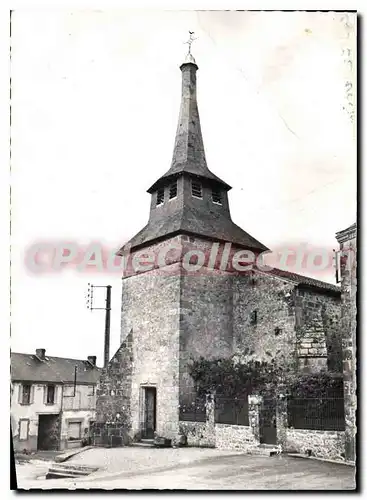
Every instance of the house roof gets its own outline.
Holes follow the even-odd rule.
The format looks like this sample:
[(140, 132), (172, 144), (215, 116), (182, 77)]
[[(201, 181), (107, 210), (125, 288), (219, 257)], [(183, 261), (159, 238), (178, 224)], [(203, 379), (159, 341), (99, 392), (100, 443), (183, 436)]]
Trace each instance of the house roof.
[(329, 291), (340, 294), (341, 290), (340, 286), (335, 285), (319, 280), (292, 272), (280, 269), (275, 268), (267, 272), (273, 275), (282, 278), (292, 281), (298, 285), (316, 288), (320, 290)]
[(94, 384), (98, 382), (101, 372), (101, 368), (92, 365), (87, 361), (68, 358), (64, 358), (45, 355), (44, 360), (40, 360), (36, 355), (12, 352), (11, 355), (11, 381), (18, 381), (64, 383), (74, 383), (75, 366), (77, 366), (77, 383), (82, 384)]

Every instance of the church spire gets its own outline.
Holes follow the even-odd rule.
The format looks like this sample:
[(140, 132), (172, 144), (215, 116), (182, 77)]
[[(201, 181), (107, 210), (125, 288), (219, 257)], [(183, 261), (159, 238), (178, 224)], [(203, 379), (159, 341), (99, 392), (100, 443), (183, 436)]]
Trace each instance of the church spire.
[(190, 38), (186, 43), (190, 46), (184, 62), (180, 67), (182, 74), (182, 83), (181, 102), (178, 125), (175, 139), (173, 155), (170, 169), (159, 179), (151, 186), (148, 192), (152, 193), (159, 185), (168, 180), (170, 177), (185, 173), (201, 177), (221, 184), (224, 189), (229, 190), (230, 186), (223, 181), (210, 171), (207, 166), (198, 110), (196, 86), (196, 74), (198, 67), (194, 58), (191, 52), (191, 45), (196, 38), (193, 37), (193, 32), (190, 32)]

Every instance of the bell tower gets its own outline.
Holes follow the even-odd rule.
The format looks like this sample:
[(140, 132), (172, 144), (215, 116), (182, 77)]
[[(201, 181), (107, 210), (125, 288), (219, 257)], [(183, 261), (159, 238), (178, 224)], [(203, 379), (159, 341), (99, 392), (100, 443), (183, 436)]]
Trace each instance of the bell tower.
[[(194, 388), (188, 370), (188, 362), (193, 357), (204, 356), (208, 358), (230, 355), (233, 349), (233, 277), (230, 272), (217, 270), (193, 276), (186, 273), (179, 258), (167, 263), (164, 270), (157, 268), (130, 273), (122, 278), (121, 343), (131, 334), (133, 339), (132, 353), (133, 365), (131, 371), (131, 401), (130, 405), (132, 436), (148, 437), (155, 432), (168, 438), (177, 436), (179, 425), (179, 406)], [(120, 249), (119, 254), (123, 255), (128, 248), (132, 255), (142, 251), (154, 252), (171, 242), (193, 244), (196, 248), (207, 249), (215, 242), (220, 244), (231, 243), (236, 249), (249, 249), (255, 253), (267, 250), (265, 246), (234, 223), (231, 218), (228, 197), (229, 185), (208, 169), (200, 123), (197, 98), (197, 64), (191, 53), (191, 41), (189, 52), (180, 68), (182, 76), (181, 103), (171, 165), (167, 172), (158, 178), (148, 190), (151, 197), (149, 220), (145, 227)]]

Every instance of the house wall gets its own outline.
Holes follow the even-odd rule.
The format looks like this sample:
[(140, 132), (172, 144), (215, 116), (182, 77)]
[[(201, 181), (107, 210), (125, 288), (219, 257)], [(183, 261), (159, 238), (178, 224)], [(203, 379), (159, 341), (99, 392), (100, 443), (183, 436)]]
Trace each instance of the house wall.
[[(11, 416), (14, 450), (17, 451), (36, 451), (38, 443), (39, 423), (39, 416), (52, 414), (61, 416), (55, 423), (59, 437), (59, 448), (64, 449), (70, 447), (70, 443), (67, 436), (68, 422), (73, 419), (82, 423), (82, 432), (89, 427), (89, 421), (95, 419), (95, 407), (96, 395), (90, 396), (91, 386), (85, 385), (77, 385), (76, 390), (76, 397), (63, 397), (63, 386), (60, 384), (56, 385), (55, 396), (55, 404), (45, 404), (45, 389), (48, 385), (37, 383), (32, 385), (32, 390), (33, 396), (29, 405), (26, 405), (19, 402), (19, 393), (22, 383), (16, 382), (12, 384), (11, 405)], [(28, 436), (26, 440), (20, 439), (19, 428), (21, 419), (29, 419)], [(74, 386), (70, 386), (72, 390)]]
[[(46, 384), (33, 384), (33, 397), (30, 404), (23, 404), (19, 402), (19, 396), (22, 384), (19, 382), (12, 383), (11, 406), (11, 415), (14, 451), (22, 451), (25, 449), (29, 451), (37, 450), (38, 428), (38, 420), (40, 414), (59, 414), (61, 410), (61, 397), (62, 389), (61, 385), (57, 385), (55, 395), (55, 403), (51, 405), (45, 403), (45, 392)], [(20, 419), (29, 419), (28, 437), (26, 440), (20, 439), (19, 432)]]

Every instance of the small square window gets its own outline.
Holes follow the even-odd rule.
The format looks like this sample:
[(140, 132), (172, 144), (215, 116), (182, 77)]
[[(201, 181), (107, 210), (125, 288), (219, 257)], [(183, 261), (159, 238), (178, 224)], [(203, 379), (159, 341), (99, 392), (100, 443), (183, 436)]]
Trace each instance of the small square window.
[(194, 181), (192, 181), (192, 196), (199, 198), (202, 198), (202, 187), (201, 183)]
[(177, 197), (177, 181), (170, 185), (169, 195), (169, 199), (172, 199)]
[(54, 404), (55, 400), (55, 386), (53, 385), (48, 385), (46, 389), (47, 390), (46, 401), (47, 404)]
[(156, 206), (160, 205), (164, 203), (164, 188), (159, 188), (157, 192), (157, 197)]
[(213, 203), (220, 204), (222, 204), (221, 192), (213, 189), (212, 192), (212, 199)]
[(283, 330), (279, 327), (276, 327), (274, 331), (275, 336), (278, 336), (282, 331)]

